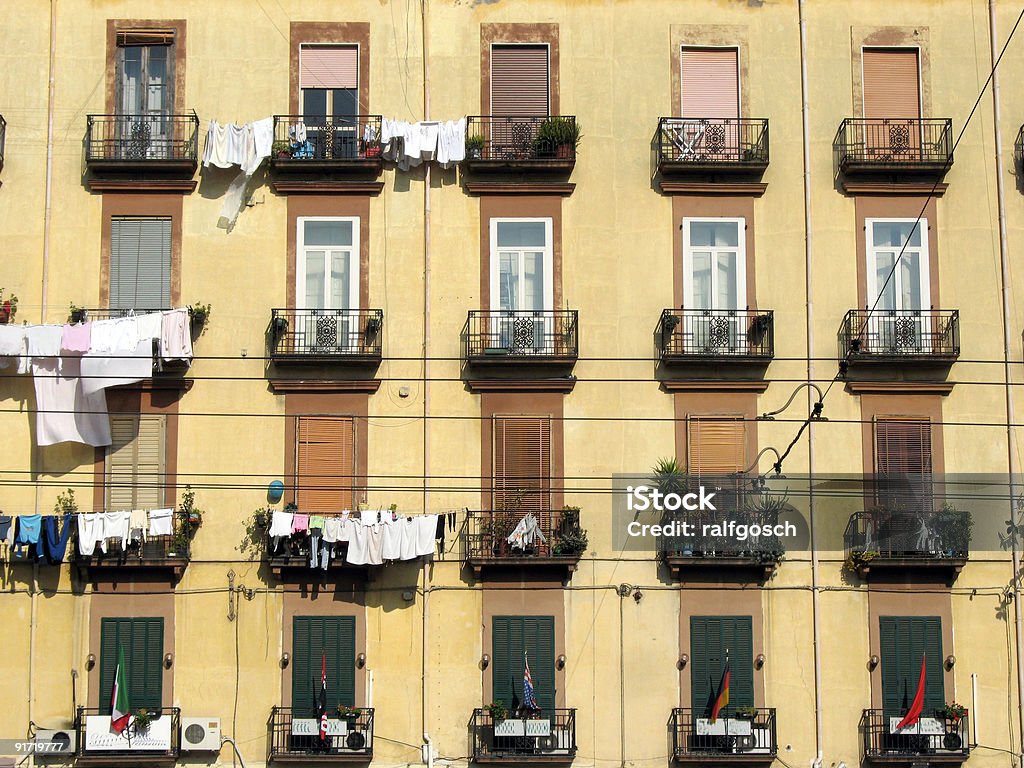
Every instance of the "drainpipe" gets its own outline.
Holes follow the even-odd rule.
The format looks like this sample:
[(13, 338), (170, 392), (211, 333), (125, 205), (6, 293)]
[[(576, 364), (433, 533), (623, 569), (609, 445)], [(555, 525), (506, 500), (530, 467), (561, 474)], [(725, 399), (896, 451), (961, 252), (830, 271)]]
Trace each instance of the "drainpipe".
[[(814, 383), (814, 343), (813, 310), (811, 189), (810, 160), (809, 91), (807, 61), (806, 0), (798, 0), (800, 43), (802, 114), (803, 175), (805, 247), (806, 339), (806, 378), (808, 383)], [(820, 611), (819, 599), (820, 587), (819, 566), (815, 523), (813, 485), (815, 470), (815, 425), (812, 419), (808, 426), (808, 465), (809, 487), (808, 510), (811, 554), (812, 592), (812, 617), (816, 756), (814, 762), (815, 768), (820, 768), (823, 762), (823, 721), (821, 684)], [(813, 390), (809, 385), (807, 392), (809, 414), (813, 404)]]
[(424, 586), (423, 593), (422, 635), (421, 682), (422, 693), (421, 697), (422, 705), (423, 757), (423, 761), (429, 768), (433, 768), (434, 760), (434, 749), (429, 732), (428, 692), (429, 670), (428, 662), (429, 646), (429, 597), (431, 589), (427, 584), (427, 568), (423, 567)]
[(50, 29), (48, 79), (47, 132), (43, 245), (43, 262), (42, 266), (40, 323), (45, 322), (48, 305), (48, 273), (52, 218), (52, 177), (54, 142), (54, 107), (55, 73), (56, 23), (56, 0), (50, 0)]
[[(1010, 279), (1005, 204), (1004, 171), (1002, 147), (999, 71), (995, 64), (999, 55), (997, 41), (995, 0), (989, 0), (989, 18), (992, 67), (992, 86), (996, 181), (997, 191), (999, 240), (1004, 357), (1004, 388), (1011, 520), (1017, 520), (1015, 505), (1017, 464), (1015, 430), (1015, 414), (1012, 389), (1011, 357), (1012, 343), (1011, 334)], [(1020, 571), (1020, 557), (1016, 537), (1011, 537), (1017, 678), (1018, 691), (1017, 710), (1019, 745), (1024, 739), (1024, 643), (1024, 619), (1022, 615), (1020, 581), (1018, 575)], [(1024, 745), (1017, 754), (1020, 765), (1024, 768)]]

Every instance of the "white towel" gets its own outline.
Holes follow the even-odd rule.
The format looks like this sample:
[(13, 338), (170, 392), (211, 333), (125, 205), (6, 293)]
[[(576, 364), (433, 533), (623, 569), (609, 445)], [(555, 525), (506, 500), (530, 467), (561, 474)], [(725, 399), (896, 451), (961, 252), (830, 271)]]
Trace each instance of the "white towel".
[(191, 364), (193, 353), (190, 323), (187, 309), (179, 308), (163, 313), (161, 332), (161, 353), (163, 361), (174, 361), (179, 360)]
[(273, 511), (270, 526), (269, 535), (273, 537), (290, 537), (292, 531), (293, 517), (293, 512)]
[(58, 371), (57, 358), (45, 358), (32, 362), (33, 383), (36, 399), (36, 445), (46, 446), (64, 442), (76, 442), (99, 447), (111, 445), (111, 437), (105, 392), (101, 390), (89, 393), (84, 391), (80, 357), (72, 356), (63, 361), (62, 370)]
[(349, 520), (350, 528), (350, 536), (346, 558), (346, 562), (353, 565), (365, 565), (368, 561), (368, 538), (367, 527), (361, 524), (361, 520), (356, 519)]
[(33, 325), (24, 327), (27, 344), (27, 355), (32, 358), (51, 358), (60, 356), (60, 344), (64, 326), (58, 325)]
[(417, 556), (417, 525), (414, 518), (402, 517), (399, 521), (403, 530), (401, 538), (401, 560), (414, 560)]
[(414, 518), (416, 539), (415, 550), (417, 556), (427, 556), (435, 554), (435, 540), (437, 520), (437, 514), (431, 514), (429, 515), (424, 515)]
[(149, 527), (148, 534), (150, 537), (159, 536), (170, 536), (173, 532), (173, 508), (166, 508), (162, 509), (150, 510), (149, 515)]
[(109, 540), (114, 539), (120, 540), (121, 544), (122, 550), (126, 549), (129, 532), (129, 520), (130, 514), (128, 511), (102, 512), (103, 522), (103, 538), (101, 544), (102, 551), (106, 554)]
[(0, 356), (20, 356), (25, 354), (25, 330), (26, 326), (5, 324), (0, 326)]
[(381, 526), (382, 534), (381, 557), (385, 560), (401, 560), (401, 527), (397, 522), (393, 522), (391, 516), (386, 514), (385, 518)]
[(84, 556), (90, 556), (94, 554), (96, 542), (103, 540), (103, 519), (101, 515), (93, 513), (82, 513), (77, 516), (78, 528), (78, 545), (79, 553)]
[[(104, 354), (91, 353), (82, 356), (80, 364), (82, 392), (86, 395), (96, 393), (103, 394), (103, 390), (109, 387), (134, 383), (153, 376), (153, 353), (152, 340), (148, 339), (139, 342), (133, 352), (117, 351)], [(64, 365), (65, 371), (70, 360), (65, 358)]]

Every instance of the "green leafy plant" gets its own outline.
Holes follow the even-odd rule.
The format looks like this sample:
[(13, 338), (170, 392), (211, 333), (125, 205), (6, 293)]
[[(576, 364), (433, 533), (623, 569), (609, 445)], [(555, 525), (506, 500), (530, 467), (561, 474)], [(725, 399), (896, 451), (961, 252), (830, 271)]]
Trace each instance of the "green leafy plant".
[(589, 544), (587, 533), (580, 525), (580, 507), (564, 506), (558, 528), (555, 532), (555, 540), (552, 547), (553, 555), (579, 555), (585, 552)]
[(288, 141), (280, 140), (273, 142), (271, 150), (273, 155), (283, 158), (287, 158), (291, 156), (290, 145)]
[(757, 708), (752, 706), (739, 706), (734, 709), (734, 714), (737, 719), (751, 720), (755, 719), (758, 713)]
[(58, 515), (73, 514), (77, 512), (79, 508), (77, 503), (73, 489), (69, 488), (67, 490), (59, 494), (54, 505), (54, 513)]
[(465, 145), (466, 152), (468, 157), (478, 158), (482, 155), (485, 145), (485, 141), (484, 136), (477, 134), (466, 137)]
[(658, 490), (664, 494), (671, 493), (684, 493), (687, 489), (687, 476), (680, 463), (673, 457), (659, 459), (652, 468), (653, 475), (651, 479), (657, 486)]
[(540, 123), (534, 141), (534, 147), (538, 155), (547, 154), (556, 154), (560, 156), (568, 152), (559, 152), (560, 148), (567, 148), (571, 147), (573, 152), (578, 148), (582, 135), (579, 124), (574, 119), (558, 116), (551, 116)]
[(874, 559), (879, 556), (880, 552), (873, 550), (853, 550), (846, 558), (844, 562), (844, 569), (850, 572), (855, 572), (860, 568), (868, 564)]
[(968, 711), (966, 707), (954, 701), (947, 704), (942, 708), (936, 710), (936, 715), (949, 721), (955, 724), (967, 715)]
[(194, 303), (190, 307), (190, 316), (193, 327), (199, 329), (199, 337), (206, 333), (212, 311), (211, 304)]
[(4, 298), (4, 288), (0, 287), (0, 323), (6, 323), (13, 322), (16, 314), (18, 303), (18, 297), (12, 292)]
[(273, 510), (268, 507), (259, 507), (243, 521), (244, 534), (237, 549), (251, 561), (262, 554), (266, 545), (267, 532)]
[(935, 535), (939, 540), (942, 551), (947, 554), (953, 555), (967, 552), (972, 536), (973, 523), (972, 514), (945, 503), (941, 509), (933, 514), (930, 525)]
[(337, 711), (340, 718), (353, 722), (359, 718), (362, 712), (361, 708), (347, 705), (338, 705)]
[(485, 708), (491, 716), (492, 720), (496, 722), (506, 719), (508, 715), (508, 708), (501, 702), (496, 701), (487, 705)]
[(154, 713), (146, 708), (140, 708), (132, 715), (132, 725), (136, 732), (146, 731), (150, 727), (151, 723), (154, 718)]
[(171, 551), (181, 556), (187, 556), (190, 552), (191, 542), (202, 523), (204, 511), (195, 505), (195, 492), (187, 485), (178, 508), (178, 519), (175, 524), (175, 531), (171, 538)]
[(86, 309), (78, 306), (72, 302), (69, 307), (68, 323), (73, 324), (83, 322), (86, 320), (87, 314)]

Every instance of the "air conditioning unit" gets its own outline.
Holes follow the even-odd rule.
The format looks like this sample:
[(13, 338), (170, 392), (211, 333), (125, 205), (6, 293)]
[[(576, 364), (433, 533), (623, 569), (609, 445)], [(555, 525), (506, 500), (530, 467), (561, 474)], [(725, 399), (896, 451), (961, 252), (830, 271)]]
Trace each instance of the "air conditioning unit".
[(221, 745), (221, 726), (220, 719), (215, 717), (183, 717), (181, 725), (181, 737), (180, 748), (182, 752), (219, 752)]
[(76, 750), (76, 733), (74, 729), (38, 729), (35, 735), (36, 757), (73, 755)]
[(551, 753), (559, 749), (558, 737), (554, 732), (546, 736), (542, 736), (538, 737), (536, 742), (538, 751), (545, 753)]

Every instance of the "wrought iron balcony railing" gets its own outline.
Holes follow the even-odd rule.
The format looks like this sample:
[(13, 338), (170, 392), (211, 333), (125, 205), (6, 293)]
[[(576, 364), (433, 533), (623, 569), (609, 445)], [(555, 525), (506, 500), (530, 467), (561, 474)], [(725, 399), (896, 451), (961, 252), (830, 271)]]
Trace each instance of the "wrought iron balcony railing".
[(158, 114), (136, 115), (87, 115), (86, 160), (89, 166), (134, 167), (184, 166), (194, 171), (198, 163), (198, 116), (194, 112), (190, 114), (170, 115)]
[(463, 360), (474, 362), (500, 362), (508, 360), (542, 362), (546, 361), (565, 362), (575, 361), (578, 355), (578, 310), (471, 310), (462, 332)]
[(662, 361), (668, 363), (709, 359), (740, 362), (772, 359), (774, 355), (774, 321), (773, 311), (742, 310), (664, 309), (656, 330), (656, 341)]
[(348, 715), (337, 712), (328, 712), (327, 736), (322, 741), (319, 735), (320, 720), (314, 708), (299, 708), (273, 707), (268, 724), (270, 733), (268, 760), (275, 762), (368, 762), (373, 757), (374, 708), (359, 708), (358, 713)]
[(945, 711), (936, 711), (930, 716), (923, 714), (917, 724), (897, 730), (895, 726), (902, 720), (902, 713), (890, 713), (880, 709), (868, 709), (863, 711), (859, 726), (862, 742), (863, 756), (867, 762), (929, 762), (933, 760), (945, 762), (959, 762), (968, 758), (971, 747), (969, 741), (968, 712), (957, 718), (949, 716)]
[(662, 117), (659, 121), (657, 140), (658, 166), (662, 173), (684, 173), (692, 171), (743, 172), (762, 172), (769, 164), (769, 145), (768, 120), (759, 118), (704, 118)]
[(147, 727), (137, 726), (133, 719), (120, 735), (111, 731), (109, 714), (102, 714), (99, 708), (77, 707), (75, 726), (77, 737), (77, 765), (99, 763), (107, 765), (117, 764), (129, 766), (152, 764), (174, 763), (180, 755), (181, 712), (178, 707), (163, 707), (151, 711), (152, 719)]
[(278, 169), (296, 169), (318, 166), (322, 167), (379, 169), (383, 162), (381, 141), (382, 115), (361, 115), (329, 117), (306, 115), (275, 115), (271, 163)]
[(678, 762), (738, 762), (771, 762), (777, 752), (776, 725), (776, 710), (772, 708), (757, 708), (745, 709), (727, 705), (713, 723), (708, 714), (695, 709), (677, 708), (673, 710), (670, 720), (674, 758)]
[(575, 727), (575, 708), (542, 711), (538, 717), (523, 718), (509, 718), (496, 721), (487, 709), (475, 709), (470, 724), (470, 731), (473, 760), (478, 763), (536, 761), (543, 762), (571, 762), (577, 751)]
[(837, 172), (847, 173), (879, 171), (893, 173), (906, 172), (943, 174), (953, 163), (952, 121), (948, 118), (920, 119), (887, 119), (845, 118), (840, 125), (833, 143), (834, 156)]
[[(555, 565), (561, 564), (573, 569), (588, 546), (586, 531), (580, 527), (579, 510), (573, 507), (560, 510), (489, 510), (467, 511), (467, 522), (462, 535), (463, 556), (467, 563), (478, 572), (486, 565), (507, 564), (536, 565), (540, 564)], [(537, 523), (535, 535), (530, 543), (520, 544), (508, 541), (529, 513)]]
[[(919, 509), (915, 511), (883, 509), (858, 512), (851, 516), (844, 533), (844, 547), (848, 558), (856, 565), (878, 564), (884, 560), (966, 560), (969, 555), (972, 519), (970, 512), (947, 507), (934, 511)], [(891, 484), (900, 486), (909, 498), (909, 485), (921, 482), (919, 478)], [(894, 488), (889, 488), (887, 492), (894, 493)]]
[(5, 148), (6, 126), (6, 122), (2, 115), (0, 115), (0, 169), (3, 169)]
[(504, 116), (471, 116), (467, 118), (466, 139), (466, 163), (471, 169), (482, 170), (491, 167), (510, 167), (560, 170), (571, 170), (575, 162), (579, 133), (575, 116), (508, 115)]
[(383, 311), (379, 309), (297, 309), (277, 308), (272, 310), (270, 334), (272, 359), (277, 363), (365, 362), (379, 362), (382, 354), (383, 322)]
[(838, 334), (839, 358), (848, 362), (952, 362), (960, 355), (959, 310), (916, 309), (912, 310), (855, 309), (847, 312)]

